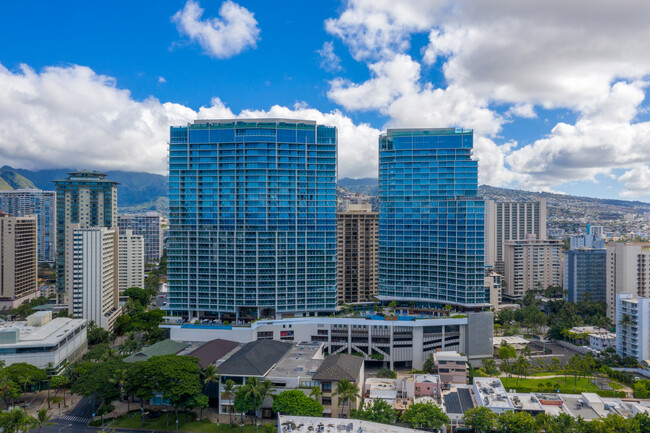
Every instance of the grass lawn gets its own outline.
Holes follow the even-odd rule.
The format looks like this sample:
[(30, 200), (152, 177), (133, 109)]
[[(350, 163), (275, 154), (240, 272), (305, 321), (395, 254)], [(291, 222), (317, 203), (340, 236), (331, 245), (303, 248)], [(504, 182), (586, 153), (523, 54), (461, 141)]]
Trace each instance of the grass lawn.
[[(578, 392), (594, 392), (599, 391), (597, 387), (591, 383), (589, 378), (577, 378), (577, 387), (575, 384), (576, 382), (574, 377), (570, 376), (566, 378), (562, 377), (535, 379), (521, 378), (517, 384), (517, 377), (515, 376), (508, 378), (501, 378), (506, 389), (522, 387), (520, 388), (539, 389), (538, 385), (543, 384), (545, 385), (543, 389), (551, 389), (556, 390), (558, 389), (562, 392), (574, 392), (574, 388)], [(547, 383), (551, 383), (552, 387), (545, 386)]]
[(544, 371), (542, 372), (535, 372), (528, 375), (531, 376), (546, 376), (557, 375), (561, 375), (564, 373), (561, 371)]
[(625, 386), (617, 382), (612, 381), (608, 384), (610, 385), (612, 389), (617, 390), (625, 388), (623, 387)]
[[(188, 431), (202, 433), (240, 433), (242, 430), (235, 422), (235, 417), (233, 420), (235, 426), (231, 429), (228, 423), (220, 424), (218, 429), (217, 424), (204, 421), (193, 420), (189, 415), (181, 413), (179, 416), (179, 422), (178, 431)], [(169, 413), (169, 426), (167, 426), (167, 419), (166, 415), (153, 419), (149, 419), (145, 417), (145, 429), (176, 431), (175, 418), (175, 414)], [(129, 428), (142, 429), (142, 417), (137, 413), (132, 413), (118, 417), (111, 425), (111, 427), (131, 429)], [(255, 433), (255, 426), (248, 423), (243, 427), (243, 433)], [(258, 433), (263, 433), (264, 429), (260, 426)], [(274, 431), (278, 430), (274, 425)], [(249, 422), (248, 417), (245, 421)], [(111, 421), (107, 421), (105, 425)]]

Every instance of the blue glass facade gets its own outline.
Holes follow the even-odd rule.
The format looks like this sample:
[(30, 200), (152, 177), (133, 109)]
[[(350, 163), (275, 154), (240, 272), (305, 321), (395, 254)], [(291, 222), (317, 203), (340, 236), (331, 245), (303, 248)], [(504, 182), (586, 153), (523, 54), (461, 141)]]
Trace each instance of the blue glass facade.
[(223, 313), (233, 313), (240, 318), (299, 312), (332, 311), (336, 305), (336, 218), (337, 128), (318, 125), (314, 122), (286, 120), (198, 121), (187, 126), (171, 128), (169, 161), (170, 227), (168, 248), (169, 308), (173, 314), (219, 315)]
[(484, 202), (478, 195), (478, 162), (472, 160), (473, 130), (449, 129), (389, 130), (379, 138), (379, 183), (381, 207), (379, 218), (379, 263), (378, 290), (380, 300), (395, 300), (412, 301), (433, 306), (447, 304), (471, 307), (486, 303), (486, 292), (484, 286)]
[(590, 301), (607, 302), (606, 283), (606, 269), (607, 263), (606, 259), (607, 249), (595, 249), (581, 248), (565, 251), (564, 264), (563, 286), (564, 290), (568, 291), (568, 300), (572, 302), (578, 302), (588, 298)]

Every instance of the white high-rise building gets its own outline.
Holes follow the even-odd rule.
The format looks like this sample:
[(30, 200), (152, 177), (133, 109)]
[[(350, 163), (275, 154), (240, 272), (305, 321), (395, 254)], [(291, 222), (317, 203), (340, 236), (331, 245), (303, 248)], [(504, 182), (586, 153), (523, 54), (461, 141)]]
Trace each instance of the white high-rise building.
[(618, 354), (622, 357), (630, 356), (636, 358), (639, 362), (643, 361), (650, 360), (650, 298), (640, 297), (632, 294), (626, 293), (616, 295), (616, 316), (618, 319), (616, 323), (616, 349)]
[(144, 246), (145, 242), (143, 236), (134, 235), (132, 230), (120, 231), (119, 240), (119, 291), (121, 296), (126, 289), (132, 287), (144, 288)]
[(616, 296), (619, 294), (629, 294), (641, 297), (650, 297), (650, 243), (646, 242), (632, 242), (630, 243), (617, 243), (608, 245), (607, 249), (606, 264), (606, 277), (607, 315), (614, 323), (617, 319), (616, 312)]
[(547, 214), (547, 202), (545, 198), (538, 201), (497, 202), (490, 200), (485, 200), (485, 260), (486, 266), (492, 267), (498, 272), (504, 274), (505, 268), (504, 245), (506, 241), (524, 240), (530, 234), (534, 234), (538, 240), (545, 240), (547, 236), (546, 228)]
[(37, 189), (20, 189), (8, 191), (0, 191), (0, 210), (7, 212), (13, 216), (20, 217), (30, 215), (36, 215), (38, 224), (38, 262), (54, 263), (56, 256), (56, 191), (45, 191)]
[(163, 254), (163, 232), (161, 226), (161, 217), (159, 213), (155, 212), (148, 212), (144, 214), (131, 214), (118, 216), (118, 226), (122, 234), (126, 230), (132, 230), (135, 235), (141, 235), (144, 239), (144, 256), (147, 263), (159, 261)]
[(65, 263), (68, 267), (67, 274), (69, 274), (67, 291), (70, 297), (69, 312), (71, 316), (92, 321), (98, 326), (111, 331), (120, 312), (119, 301), (119, 292), (118, 237), (117, 230), (103, 227), (83, 227), (79, 224), (71, 224), (68, 228), (69, 232), (66, 237), (69, 243), (66, 249), (67, 258)]

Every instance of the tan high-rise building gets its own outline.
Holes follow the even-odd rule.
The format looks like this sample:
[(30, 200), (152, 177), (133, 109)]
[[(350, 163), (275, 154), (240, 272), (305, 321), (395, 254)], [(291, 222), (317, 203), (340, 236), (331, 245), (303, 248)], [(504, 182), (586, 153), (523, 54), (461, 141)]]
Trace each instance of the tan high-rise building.
[(37, 219), (36, 215), (17, 217), (12, 217), (7, 214), (0, 212), (0, 308), (14, 308), (24, 302), (38, 296), (38, 248)]
[(118, 233), (116, 229), (110, 229), (103, 227), (83, 227), (79, 224), (72, 224), (68, 226), (69, 232), (66, 237), (68, 239), (66, 264), (68, 268), (67, 272), (69, 276), (66, 290), (70, 297), (69, 314), (76, 318), (82, 318), (93, 322), (98, 326), (108, 330), (112, 330), (115, 322), (121, 311), (119, 304), (119, 276)]
[(123, 296), (124, 291), (132, 287), (144, 288), (144, 272), (145, 242), (143, 236), (138, 235), (134, 235), (132, 230), (120, 230), (119, 241), (119, 287), (120, 295)]
[(527, 291), (531, 290), (544, 289), (551, 285), (556, 286), (561, 286), (563, 281), (562, 276), (562, 240), (536, 239), (534, 235), (529, 235), (526, 240), (506, 241), (504, 245), (505, 273), (505, 286), (502, 291), (502, 296), (514, 299), (522, 299)]
[(616, 295), (621, 294), (629, 294), (640, 297), (650, 297), (650, 242), (631, 242), (629, 243), (615, 243), (607, 246), (606, 265), (606, 288), (607, 316), (616, 324)]
[(338, 298), (339, 304), (346, 303), (353, 303), (374, 302), (377, 291), (378, 253), (378, 212), (372, 212), (370, 204), (348, 204), (346, 210), (337, 214), (338, 292)]
[(503, 274), (505, 270), (504, 245), (506, 241), (515, 240), (524, 240), (528, 234), (534, 234), (538, 240), (543, 240), (547, 238), (546, 228), (547, 216), (547, 203), (546, 199), (535, 201), (498, 202), (490, 200), (485, 200), (485, 260), (486, 266), (490, 266), (498, 272)]

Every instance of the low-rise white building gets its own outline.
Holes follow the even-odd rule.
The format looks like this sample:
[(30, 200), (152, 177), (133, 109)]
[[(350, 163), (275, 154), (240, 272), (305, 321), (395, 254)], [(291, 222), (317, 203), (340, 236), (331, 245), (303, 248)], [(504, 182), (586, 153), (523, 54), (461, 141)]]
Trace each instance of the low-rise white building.
[(475, 377), (473, 387), (476, 401), (479, 406), (484, 406), (498, 414), (515, 409), (500, 379), (496, 378), (479, 378)]
[(421, 433), (421, 430), (419, 430), (355, 419), (349, 419), (333, 418), (278, 415), (278, 433), (340, 433), (344, 432), (351, 433)]
[(616, 348), (616, 334), (609, 332), (605, 332), (603, 333), (589, 333), (589, 345), (591, 349), (601, 352), (609, 348)]
[(421, 369), (425, 361), (435, 353), (442, 351), (454, 351), (466, 354), (470, 360), (492, 357), (493, 312), (468, 313), (463, 316), (420, 319), (415, 317), (405, 317), (398, 320), (387, 320), (383, 318), (325, 317), (307, 317), (270, 320), (259, 320), (247, 326), (237, 326), (208, 323), (193, 324), (183, 323), (181, 319), (171, 317), (160, 327), (169, 329), (171, 339), (175, 341), (209, 341), (215, 339), (224, 339), (244, 343), (264, 339), (271, 339), (291, 342), (300, 341), (324, 343), (325, 349), (329, 354), (354, 353), (364, 354), (364, 359), (370, 360), (380, 356), (393, 370), (396, 364), (402, 367)]
[(52, 311), (43, 311), (29, 315), (26, 321), (0, 322), (0, 359), (4, 361), (7, 366), (24, 362), (42, 369), (47, 368), (50, 362), (57, 370), (66, 359), (70, 364), (76, 361), (87, 351), (87, 321), (82, 319), (60, 318), (52, 319)]

